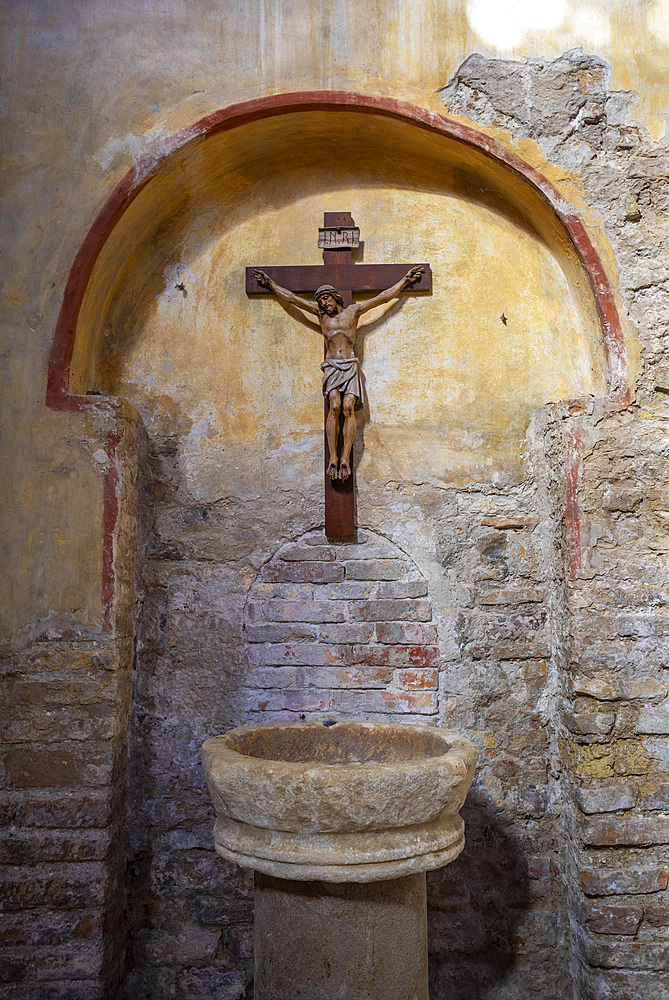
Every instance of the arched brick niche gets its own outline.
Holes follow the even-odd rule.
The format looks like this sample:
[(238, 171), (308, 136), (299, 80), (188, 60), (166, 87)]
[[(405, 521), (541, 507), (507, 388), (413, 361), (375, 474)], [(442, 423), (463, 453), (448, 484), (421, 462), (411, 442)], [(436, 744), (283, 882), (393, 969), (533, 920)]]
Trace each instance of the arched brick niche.
[(244, 614), (247, 671), (245, 681), (245, 711), (248, 721), (295, 720), (302, 718), (352, 717), (367, 720), (400, 716), (408, 722), (433, 721), (438, 711), (437, 632), (425, 579), (410, 558), (389, 540), (369, 530), (360, 533), (357, 544), (328, 544), (322, 530), (313, 530), (282, 546), (263, 566), (250, 591)]

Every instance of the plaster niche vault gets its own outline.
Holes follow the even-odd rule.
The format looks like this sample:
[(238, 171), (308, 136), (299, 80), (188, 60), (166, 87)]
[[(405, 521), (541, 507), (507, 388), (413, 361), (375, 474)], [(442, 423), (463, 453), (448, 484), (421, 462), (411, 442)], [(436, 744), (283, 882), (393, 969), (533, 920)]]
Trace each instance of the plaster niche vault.
[[(109, 779), (128, 800), (128, 936), (120, 920), (108, 939), (103, 976), (116, 983), (126, 962), (129, 995), (154, 995), (195, 982), (212, 989), (243, 989), (251, 921), (250, 883), (240, 871), (223, 869), (210, 848), (211, 813), (196, 756), (203, 738), (243, 721), (246, 711), (286, 718), (328, 717), (341, 711), (363, 718), (405, 719), (407, 711), (474, 736), (488, 753), (467, 806), (470, 855), (432, 879), (433, 996), (468, 997), (470, 979), (557, 997), (568, 973), (569, 934), (563, 869), (568, 837), (561, 810), (555, 713), (566, 666), (559, 632), (564, 574), (578, 571), (578, 416), (597, 406), (602, 414), (624, 408), (630, 399), (625, 346), (613, 292), (583, 225), (548, 181), (500, 144), (467, 126), (398, 102), (336, 92), (271, 97), (214, 113), (173, 138), (123, 177), (84, 241), (68, 282), (51, 358), (47, 403), (54, 409), (81, 412), (104, 449), (101, 619), (120, 679), (114, 739), (118, 764)], [(321, 545), (322, 438), (319, 378), (321, 340), (271, 303), (246, 300), (242, 267), (249, 262), (317, 262), (314, 234), (323, 210), (351, 210), (364, 233), (369, 260), (430, 258), (435, 276), (434, 295), (417, 309), (406, 301), (367, 327), (362, 355), (370, 400), (356, 447), (363, 566), (349, 582), (391, 588), (399, 607), (385, 620), (397, 663), (373, 665), (390, 644), (349, 614), (317, 625), (347, 625), (348, 689), (324, 683), (314, 698), (313, 671), (340, 669), (342, 664), (288, 661), (312, 642), (311, 658), (326, 657), (331, 638), (309, 630), (317, 587), (340, 583), (313, 566), (344, 566), (345, 556)], [(554, 914), (552, 938), (518, 959), (516, 945), (537, 912)], [(277, 597), (276, 587), (299, 606), (288, 624), (250, 610)], [(528, 888), (527, 857), (549, 858), (546, 885), (537, 900)], [(117, 901), (127, 859), (118, 849), (106, 864), (108, 894)], [(249, 677), (281, 669), (287, 677), (265, 704)], [(355, 645), (370, 646), (366, 667), (355, 661)], [(133, 633), (136, 643), (132, 709), (129, 694)], [(383, 670), (383, 690), (368, 683), (373, 669)], [(358, 588), (347, 602), (381, 599)], [(419, 657), (422, 675), (399, 679)], [(108, 822), (125, 827), (121, 806)], [(297, 566), (283, 579), (271, 567)], [(406, 560), (406, 575), (387, 566)]]

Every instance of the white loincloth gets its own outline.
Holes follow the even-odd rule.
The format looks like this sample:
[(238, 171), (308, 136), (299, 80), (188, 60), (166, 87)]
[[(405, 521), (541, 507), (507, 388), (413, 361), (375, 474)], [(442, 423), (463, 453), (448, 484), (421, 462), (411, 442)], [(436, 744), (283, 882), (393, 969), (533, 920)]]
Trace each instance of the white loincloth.
[(326, 397), (332, 390), (337, 389), (342, 395), (351, 394), (357, 397), (356, 408), (362, 405), (364, 389), (363, 384), (363, 377), (359, 367), (359, 359), (355, 357), (343, 359), (326, 359), (320, 366), (323, 373), (322, 387), (323, 393)]

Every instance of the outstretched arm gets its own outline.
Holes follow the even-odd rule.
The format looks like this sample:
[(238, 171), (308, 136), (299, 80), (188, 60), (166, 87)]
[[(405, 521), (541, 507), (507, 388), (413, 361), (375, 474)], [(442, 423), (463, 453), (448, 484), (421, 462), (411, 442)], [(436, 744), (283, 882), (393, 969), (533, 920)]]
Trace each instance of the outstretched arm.
[(264, 272), (256, 268), (253, 273), (256, 280), (260, 285), (267, 288), (276, 294), (278, 298), (290, 304), (294, 305), (311, 314), (318, 315), (319, 313), (317, 305), (299, 296), (287, 289), (279, 285)]
[(357, 304), (359, 314), (362, 314), (379, 305), (390, 301), (399, 295), (401, 291), (412, 285), (419, 280), (425, 269), (421, 265), (411, 269), (402, 279), (392, 286), (373, 297)]

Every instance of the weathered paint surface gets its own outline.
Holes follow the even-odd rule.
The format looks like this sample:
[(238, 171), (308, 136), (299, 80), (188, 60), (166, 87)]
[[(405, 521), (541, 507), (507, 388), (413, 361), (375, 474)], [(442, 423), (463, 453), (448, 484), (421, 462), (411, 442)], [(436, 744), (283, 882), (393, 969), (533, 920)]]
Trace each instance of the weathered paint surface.
[[(95, 388), (132, 399), (151, 427), (179, 435), (184, 489), (195, 501), (304, 482), (314, 489), (321, 473), (320, 335), (271, 301), (247, 299), (242, 288), (246, 263), (319, 262), (315, 236), (321, 212), (347, 204), (365, 233), (365, 259), (383, 262), (421, 257), (432, 261), (435, 293), (403, 301), (383, 321), (383, 309), (371, 314), (360, 333), (369, 404), (361, 442), (360, 484), (368, 478), (457, 483), (517, 478), (528, 420), (536, 407), (557, 398), (606, 394), (601, 332), (587, 281), (572, 253), (558, 245), (547, 221), (521, 212), (501, 179), (486, 175), (466, 151), (449, 149), (392, 123), (297, 114), (208, 141), (144, 190), (110, 239), (95, 270), (80, 321), (98, 358), (92, 378)], [(331, 130), (336, 129), (336, 156), (347, 165), (333, 182)], [(87, 377), (75, 345), (73, 385)], [(266, 456), (260, 464), (248, 463), (249, 453)]]
[[(492, 992), (502, 1000), (535, 995), (662, 998), (666, 980), (668, 823), (666, 634), (667, 468), (667, 270), (661, 253), (667, 160), (643, 131), (666, 99), (657, 68), (667, 61), (661, 4), (565, 5), (563, 23), (542, 33), (536, 27), (502, 50), (531, 62), (461, 61), (488, 44), (467, 25), (476, 4), (327, 4), (44, 4), (6, 7), (6, 238), (16, 253), (3, 278), (6, 400), (3, 506), (9, 525), (3, 599), (9, 648), (0, 657), (3, 694), (13, 710), (3, 729), (3, 926), (13, 943), (2, 972), (17, 1000), (33, 997), (36, 983), (70, 1000), (108, 1000), (121, 978), (129, 941), (127, 995), (241, 998), (248, 982), (252, 910), (250, 881), (212, 856), (210, 808), (197, 762), (201, 739), (239, 720), (244, 712), (244, 607), (265, 566), (285, 544), (319, 525), (321, 483), (303, 472), (320, 453), (319, 341), (272, 302), (244, 299), (241, 263), (319, 259), (311, 235), (330, 195), (362, 224), (366, 260), (415, 259), (415, 230), (448, 275), (462, 263), (439, 236), (488, 262), (490, 295), (513, 296), (518, 312), (534, 323), (547, 300), (542, 359), (527, 332), (491, 321), (469, 330), (452, 313), (472, 315), (475, 268), (394, 313), (368, 334), (365, 361), (379, 387), (362, 440), (359, 521), (407, 553), (427, 585), (435, 633), (396, 619), (376, 639), (403, 660), (412, 646), (438, 647), (437, 688), (429, 666), (395, 675), (443, 723), (471, 734), (482, 748), (482, 764), (466, 809), (468, 846), (456, 865), (429, 879), (431, 988), (435, 1000)], [(550, 178), (585, 225), (614, 289), (637, 389), (635, 405), (613, 414), (597, 398), (604, 369), (596, 322), (564, 244), (502, 186), (483, 198), (470, 160), (459, 175), (427, 140), (382, 127), (336, 134), (345, 162), (281, 146), (256, 124), (247, 133), (260, 160), (247, 166), (258, 192), (225, 168), (246, 162), (228, 141), (207, 147), (221, 159), (174, 159), (174, 177), (141, 197), (126, 221), (131, 270), (108, 258), (86, 304), (90, 352), (76, 358), (79, 389), (122, 386), (137, 397), (148, 434), (128, 411), (48, 412), (43, 405), (49, 351), (68, 271), (96, 215), (129, 166), (146, 167), (174, 132), (236, 101), (287, 91), (336, 88), (401, 98), (475, 124)], [(280, 361), (280, 397), (262, 405), (222, 354), (235, 351), (263, 385), (271, 374), (261, 330)], [(406, 392), (397, 358), (414, 367), (426, 318), (438, 350), (424, 361), (440, 393)], [(279, 712), (320, 714), (308, 663)], [(502, 382), (484, 347), (497, 347), (516, 422), (498, 417)], [(579, 56), (549, 61), (581, 40), (614, 63), (610, 82), (603, 62)], [(320, 622), (324, 643), (358, 647), (366, 630), (331, 631)], [(453, 457), (468, 405), (481, 440)], [(578, 464), (565, 467), (562, 429), (579, 428)], [(395, 717), (393, 700), (370, 695), (362, 713)], [(528, 280), (525, 289), (490, 244), (517, 255)], [(364, 571), (379, 595), (389, 569), (372, 556)], [(298, 432), (283, 452), (286, 395), (295, 409)], [(112, 570), (115, 593), (103, 633), (102, 586)], [(133, 615), (136, 530), (141, 542), (138, 615)], [(135, 626), (137, 666), (132, 725), (128, 717)], [(217, 468), (224, 431), (238, 460)], [(235, 295), (240, 271), (234, 330), (220, 318)], [(130, 808), (126, 825), (124, 767), (130, 745)], [(639, 81), (639, 100), (608, 89)], [(574, 403), (541, 404), (579, 389), (586, 395)], [(309, 622), (295, 621), (288, 631), (306, 644)], [(297, 233), (291, 221), (304, 206), (311, 220)], [(528, 364), (529, 402), (514, 364)], [(401, 618), (413, 604), (378, 609)], [(251, 240), (248, 257), (238, 252), (237, 235)], [(476, 366), (488, 373), (493, 407)], [(234, 406), (224, 406), (220, 370)], [(276, 189), (262, 181), (277, 165)], [(479, 231), (461, 231), (470, 212)], [(347, 675), (357, 698), (361, 677)]]

